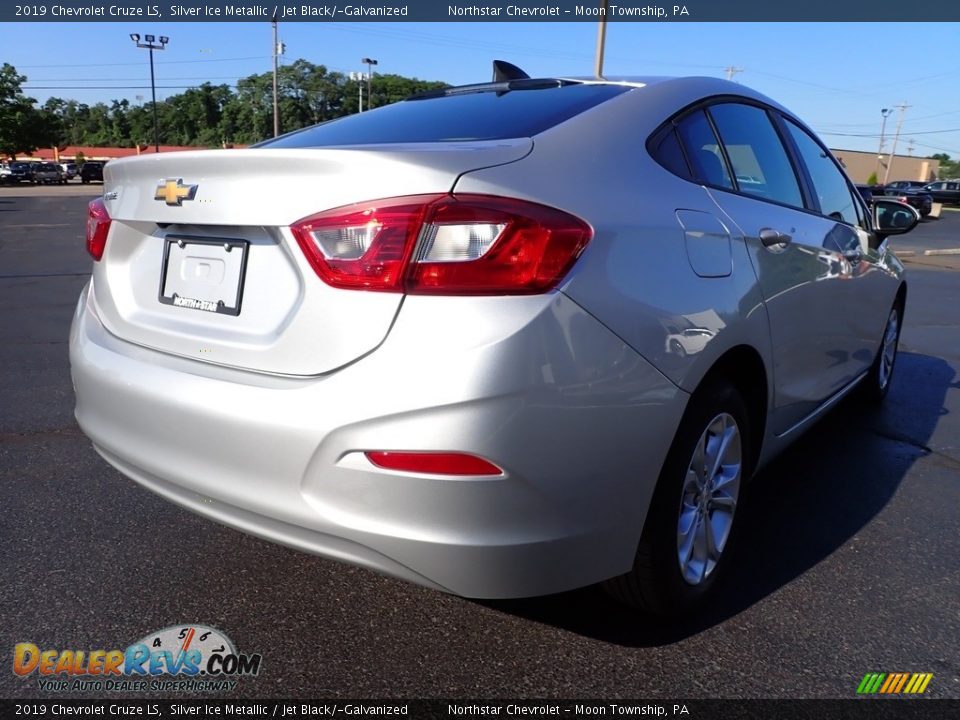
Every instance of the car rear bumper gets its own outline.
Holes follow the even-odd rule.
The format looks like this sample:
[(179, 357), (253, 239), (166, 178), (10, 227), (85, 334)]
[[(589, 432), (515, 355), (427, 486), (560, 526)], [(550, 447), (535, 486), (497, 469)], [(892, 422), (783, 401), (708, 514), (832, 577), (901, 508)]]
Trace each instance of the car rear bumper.
[[(503, 298), (408, 298), (382, 347), (337, 372), (317, 377), (271, 377), (161, 353), (117, 339), (99, 323), (92, 290), (81, 295), (71, 333), (71, 361), (79, 424), (106, 460), (143, 486), (195, 512), (269, 540), (465, 596), (491, 598), (532, 596), (583, 586), (629, 570), (658, 473), (688, 397), (563, 293), (522, 300), (522, 320), (515, 315), (500, 331), (484, 320)], [(490, 459), (505, 470), (501, 477), (449, 477), (382, 470), (368, 463), (363, 450), (465, 451)], [(451, 307), (456, 317), (438, 318), (438, 309)]]

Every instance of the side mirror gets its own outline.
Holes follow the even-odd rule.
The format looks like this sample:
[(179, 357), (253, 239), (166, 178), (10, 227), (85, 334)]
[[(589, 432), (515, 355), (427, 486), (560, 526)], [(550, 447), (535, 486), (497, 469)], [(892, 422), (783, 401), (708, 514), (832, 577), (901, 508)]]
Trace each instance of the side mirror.
[(907, 233), (916, 227), (920, 220), (919, 212), (907, 204), (892, 199), (882, 198), (875, 198), (872, 210), (875, 230), (879, 236), (885, 237)]

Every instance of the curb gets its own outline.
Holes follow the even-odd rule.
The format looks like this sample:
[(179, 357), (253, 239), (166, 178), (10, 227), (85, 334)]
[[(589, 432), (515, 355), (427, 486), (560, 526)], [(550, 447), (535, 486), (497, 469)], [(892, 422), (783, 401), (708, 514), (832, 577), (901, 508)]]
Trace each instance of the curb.
[(931, 250), (927, 250), (922, 253), (926, 256), (941, 256), (960, 255), (960, 248), (949, 248), (947, 249)]

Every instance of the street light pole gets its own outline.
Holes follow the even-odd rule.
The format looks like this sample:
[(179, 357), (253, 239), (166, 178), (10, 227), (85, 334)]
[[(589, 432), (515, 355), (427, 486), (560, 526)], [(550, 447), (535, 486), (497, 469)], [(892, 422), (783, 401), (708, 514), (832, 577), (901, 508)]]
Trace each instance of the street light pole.
[(880, 138), (877, 157), (876, 173), (878, 180), (879, 178), (883, 148), (885, 140), (884, 141), (885, 131), (885, 126), (888, 115), (892, 112), (892, 109), (886, 108), (881, 108), (882, 118), (882, 122)]
[(368, 109), (372, 109), (372, 67), (378, 65), (378, 60), (366, 57), (361, 60), (362, 63), (367, 64), (368, 68), (367, 79), (367, 103)]
[(159, 130), (155, 88), (155, 80), (153, 50), (164, 50), (169, 40), (168, 36), (159, 36), (159, 44), (156, 44), (157, 37), (151, 34), (144, 35), (144, 42), (140, 42), (141, 35), (133, 33), (129, 36), (138, 48), (149, 49), (149, 54), (151, 81), (151, 91), (153, 111), (155, 150), (159, 154)]

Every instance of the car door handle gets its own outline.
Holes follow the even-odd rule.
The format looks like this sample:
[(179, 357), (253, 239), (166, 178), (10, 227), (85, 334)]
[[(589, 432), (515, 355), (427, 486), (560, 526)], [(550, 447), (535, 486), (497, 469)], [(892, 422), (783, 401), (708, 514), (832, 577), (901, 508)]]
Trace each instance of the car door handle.
[(758, 234), (760, 240), (763, 245), (768, 248), (778, 245), (785, 245), (790, 243), (792, 239), (791, 235), (769, 228), (762, 228)]

